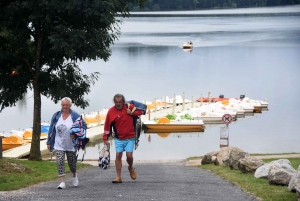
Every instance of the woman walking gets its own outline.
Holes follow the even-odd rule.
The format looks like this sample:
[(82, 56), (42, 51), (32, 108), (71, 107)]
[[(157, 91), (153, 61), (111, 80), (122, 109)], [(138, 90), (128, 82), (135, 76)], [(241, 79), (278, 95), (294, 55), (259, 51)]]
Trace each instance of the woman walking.
[[(77, 163), (76, 156), (76, 151), (72, 140), (76, 137), (69, 134), (73, 124), (80, 115), (76, 112), (70, 109), (72, 105), (72, 99), (66, 97), (61, 100), (61, 110), (54, 114), (51, 120), (47, 142), (47, 147), (51, 152), (54, 148), (56, 151), (56, 159), (58, 174), (61, 182), (57, 188), (62, 189), (66, 188), (65, 179), (65, 166), (64, 159), (66, 154), (67, 157), (68, 165), (73, 176), (72, 180), (73, 182), (73, 186), (78, 186), (79, 183), (76, 171), (77, 166), (76, 161)], [(83, 119), (83, 129), (87, 129), (86, 123)]]

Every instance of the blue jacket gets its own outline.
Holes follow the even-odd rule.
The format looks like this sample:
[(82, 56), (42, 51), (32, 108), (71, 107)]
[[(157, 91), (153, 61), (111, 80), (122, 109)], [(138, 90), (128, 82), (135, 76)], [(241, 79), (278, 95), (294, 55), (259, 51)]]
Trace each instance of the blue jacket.
[[(53, 116), (51, 120), (51, 123), (49, 129), (47, 141), (46, 145), (50, 145), (50, 149), (52, 150), (54, 146), (55, 141), (56, 129), (56, 125), (62, 113), (62, 111), (57, 111)], [(72, 118), (72, 120), (74, 123), (79, 116), (80, 118), (80, 115), (76, 112), (70, 109), (70, 113)], [(87, 125), (83, 118), (83, 129), (87, 130)]]

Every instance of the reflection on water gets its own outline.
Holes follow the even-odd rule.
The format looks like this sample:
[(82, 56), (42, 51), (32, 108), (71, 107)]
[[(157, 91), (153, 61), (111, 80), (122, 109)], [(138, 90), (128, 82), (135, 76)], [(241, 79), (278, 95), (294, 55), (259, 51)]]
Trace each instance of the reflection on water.
[(190, 53), (194, 50), (192, 48), (190, 49), (183, 49), (184, 52), (186, 52)]
[[(165, 138), (169, 137), (170, 133), (158, 133), (157, 135), (160, 137)], [(150, 135), (149, 134), (149, 136), (150, 136)]]

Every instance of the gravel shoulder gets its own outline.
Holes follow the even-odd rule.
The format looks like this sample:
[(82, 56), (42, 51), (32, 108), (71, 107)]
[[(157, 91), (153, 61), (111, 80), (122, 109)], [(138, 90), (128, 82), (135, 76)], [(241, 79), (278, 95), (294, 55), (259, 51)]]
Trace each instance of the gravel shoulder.
[[(296, 158), (300, 158), (300, 154), (277, 154), (271, 155), (267, 154), (269, 155), (262, 155), (254, 156), (260, 159), (279, 159)], [(186, 160), (185, 165), (188, 166), (197, 166), (201, 165), (201, 160), (203, 159), (193, 159), (189, 160)]]
[[(146, 160), (134, 161), (135, 164), (150, 164), (161, 163), (171, 165), (193, 166), (195, 166), (201, 165), (201, 160), (203, 159), (189, 159), (185, 160)], [(300, 154), (277, 154), (271, 155), (267, 154), (269, 155), (262, 155), (254, 156), (261, 159), (276, 159), (295, 158), (300, 158)], [(90, 164), (94, 166), (98, 166), (98, 161), (96, 160), (85, 160), (84, 163), (86, 163)], [(112, 167), (114, 165), (114, 161), (112, 159), (111, 163)]]

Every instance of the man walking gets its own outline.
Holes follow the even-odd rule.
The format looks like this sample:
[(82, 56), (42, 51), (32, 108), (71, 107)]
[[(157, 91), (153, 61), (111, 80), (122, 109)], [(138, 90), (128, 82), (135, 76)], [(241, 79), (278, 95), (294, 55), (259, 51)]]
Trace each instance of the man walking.
[(122, 157), (124, 150), (126, 153), (126, 160), (128, 164), (128, 169), (130, 173), (131, 179), (135, 180), (137, 176), (135, 170), (133, 166), (133, 152), (135, 141), (135, 132), (133, 122), (133, 116), (137, 116), (142, 115), (143, 112), (139, 110), (135, 110), (134, 104), (126, 104), (124, 96), (121, 94), (116, 94), (113, 99), (115, 105), (109, 109), (106, 118), (104, 126), (104, 131), (103, 140), (106, 145), (108, 145), (108, 138), (111, 132), (111, 128), (113, 128), (115, 135), (115, 140), (114, 138), (115, 143), (116, 155), (115, 163), (117, 176), (111, 183), (122, 183), (121, 175), (122, 163)]

